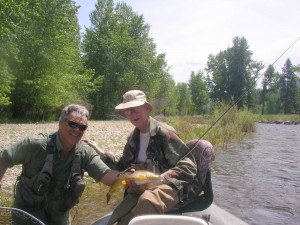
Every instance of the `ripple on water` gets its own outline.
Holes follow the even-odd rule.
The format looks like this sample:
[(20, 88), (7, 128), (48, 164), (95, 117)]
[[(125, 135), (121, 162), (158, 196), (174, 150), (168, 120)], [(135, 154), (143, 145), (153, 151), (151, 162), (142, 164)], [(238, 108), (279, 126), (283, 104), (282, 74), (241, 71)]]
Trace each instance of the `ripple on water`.
[[(227, 151), (218, 151), (214, 167), (220, 168), (213, 172), (213, 183), (216, 203), (230, 212), (242, 218), (250, 224), (260, 225), (261, 224), (288, 224), (294, 225), (299, 224), (300, 218), (300, 156), (299, 152), (300, 140), (300, 126), (284, 126), (268, 124), (257, 124), (256, 133), (252, 138), (245, 139), (240, 142), (229, 145)], [(226, 176), (223, 175), (226, 170)]]

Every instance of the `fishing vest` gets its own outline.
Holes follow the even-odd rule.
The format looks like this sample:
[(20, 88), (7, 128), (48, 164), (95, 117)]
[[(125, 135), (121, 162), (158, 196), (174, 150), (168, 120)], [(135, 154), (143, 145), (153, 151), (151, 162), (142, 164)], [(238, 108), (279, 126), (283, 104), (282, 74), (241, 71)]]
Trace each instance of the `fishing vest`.
[(139, 139), (139, 135), (135, 134), (135, 139), (133, 143), (132, 144), (134, 147), (135, 151), (134, 160), (130, 168), (134, 168), (136, 170), (146, 170), (155, 174), (160, 174), (161, 172), (159, 169), (158, 159), (161, 149), (162, 144), (159, 136), (150, 136), (149, 143), (146, 152), (146, 161), (143, 163), (137, 163), (137, 157), (138, 159), (140, 141)]
[[(21, 199), (24, 205), (29, 207), (43, 205), (47, 194), (49, 190), (52, 181), (53, 171), (53, 162), (56, 143), (56, 134), (50, 134), (47, 140), (47, 144), (46, 148), (47, 154), (42, 170), (38, 174), (32, 178), (27, 178), (22, 174), (18, 177), (15, 186), (14, 190), (14, 194), (16, 198)], [(76, 153), (72, 162), (70, 173), (67, 183), (64, 188), (63, 196), (60, 209), (63, 211), (67, 211), (79, 202), (79, 198), (83, 192), (85, 187), (84, 179), (82, 179), (81, 166), (81, 157), (80, 153)]]
[(45, 196), (49, 189), (52, 177), (53, 161), (53, 157), (55, 146), (56, 134), (50, 134), (47, 140), (47, 144), (46, 148), (47, 154), (44, 165), (41, 171), (35, 176), (31, 178), (27, 178), (23, 173), (17, 178), (14, 188), (14, 196), (17, 201), (21, 201), (26, 207), (41, 206), (44, 202)]
[(85, 183), (83, 179), (83, 174), (81, 170), (81, 157), (80, 153), (76, 153), (72, 162), (72, 165), (70, 173), (67, 184), (64, 187), (63, 200), (60, 205), (60, 210), (62, 211), (66, 211), (70, 209), (74, 206), (79, 203), (79, 199), (81, 196), (85, 188)]

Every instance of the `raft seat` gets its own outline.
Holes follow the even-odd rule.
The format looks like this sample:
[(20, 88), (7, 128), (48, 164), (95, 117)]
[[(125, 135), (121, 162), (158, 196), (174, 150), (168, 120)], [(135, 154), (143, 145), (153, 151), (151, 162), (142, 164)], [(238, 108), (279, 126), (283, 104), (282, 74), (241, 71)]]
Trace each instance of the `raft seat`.
[(130, 221), (128, 225), (183, 225), (181, 224), (190, 225), (207, 225), (206, 221), (200, 218), (188, 216), (176, 215), (141, 215), (135, 217)]
[(166, 214), (179, 214), (198, 211), (202, 211), (208, 208), (212, 203), (214, 198), (212, 185), (211, 178), (211, 165), (215, 158), (214, 149), (212, 144), (206, 140), (195, 140), (197, 139), (187, 142), (187, 146), (191, 149), (195, 149), (192, 152), (195, 158), (197, 165), (197, 176), (198, 180), (196, 181), (196, 185), (198, 188), (198, 190), (186, 199), (179, 203), (171, 210)]

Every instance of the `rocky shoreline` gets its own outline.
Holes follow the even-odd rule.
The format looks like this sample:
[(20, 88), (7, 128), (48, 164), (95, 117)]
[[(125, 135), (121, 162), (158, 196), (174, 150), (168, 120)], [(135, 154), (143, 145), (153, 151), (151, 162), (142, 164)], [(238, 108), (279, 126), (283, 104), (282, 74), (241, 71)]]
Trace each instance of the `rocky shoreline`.
[(286, 121), (282, 120), (277, 120), (273, 121), (269, 122), (271, 121), (259, 121), (259, 123), (263, 123), (276, 124), (292, 125), (299, 125), (300, 123), (300, 121), (298, 120), (290, 120)]
[[(126, 139), (128, 135), (133, 128), (130, 122), (123, 120), (118, 121), (89, 121), (89, 126), (86, 132), (84, 137), (88, 138), (96, 142), (102, 149), (113, 152), (117, 152), (122, 151), (123, 147), (126, 142)], [(51, 123), (20, 124), (0, 124), (0, 136), (2, 137), (0, 143), (0, 151), (6, 146), (13, 143), (23, 139), (32, 134), (43, 133), (51, 133), (56, 131), (58, 127), (58, 122), (53, 122)], [(3, 178), (1, 184), (1, 190), (12, 194), (14, 185), (17, 177), (21, 171), (21, 164), (8, 169)]]

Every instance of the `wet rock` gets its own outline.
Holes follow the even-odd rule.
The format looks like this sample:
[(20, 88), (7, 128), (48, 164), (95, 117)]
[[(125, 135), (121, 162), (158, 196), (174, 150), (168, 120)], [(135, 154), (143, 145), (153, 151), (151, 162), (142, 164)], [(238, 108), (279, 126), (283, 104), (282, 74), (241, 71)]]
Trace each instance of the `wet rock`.
[(281, 124), (285, 122), (282, 120), (277, 120), (273, 123), (277, 124)]

